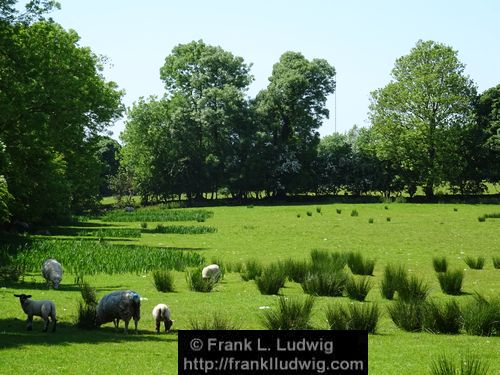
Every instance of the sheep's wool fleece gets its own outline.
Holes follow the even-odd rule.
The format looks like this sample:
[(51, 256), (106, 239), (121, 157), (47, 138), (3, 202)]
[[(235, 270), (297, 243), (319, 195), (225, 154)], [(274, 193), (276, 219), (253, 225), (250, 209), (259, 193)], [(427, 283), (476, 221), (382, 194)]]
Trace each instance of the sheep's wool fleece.
[(47, 259), (43, 264), (42, 269), (42, 273), (43, 277), (47, 280), (51, 280), (55, 277), (57, 277), (61, 280), (63, 272), (61, 264), (56, 260), (54, 259)]
[(97, 309), (97, 320), (102, 323), (113, 321), (113, 319), (118, 318), (122, 320), (128, 320), (133, 317), (136, 319), (140, 318), (140, 296), (136, 292), (129, 290), (125, 291), (115, 291), (104, 296), (99, 302)]

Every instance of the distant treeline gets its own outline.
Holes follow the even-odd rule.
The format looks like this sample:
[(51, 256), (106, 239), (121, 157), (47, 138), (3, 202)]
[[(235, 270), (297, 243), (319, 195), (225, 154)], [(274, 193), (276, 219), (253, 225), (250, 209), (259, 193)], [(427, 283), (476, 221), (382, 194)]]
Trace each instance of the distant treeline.
[(15, 220), (34, 222), (57, 221), (72, 214), (97, 207), (102, 195), (114, 194), (122, 199), (138, 194), (146, 201), (165, 201), (186, 197), (190, 200), (220, 196), (236, 198), (280, 198), (314, 193), (318, 195), (350, 194), (358, 196), (369, 193), (414, 196), (420, 187), (431, 200), (439, 186), (452, 193), (479, 194), (485, 191), (487, 182), (496, 183), (500, 181), (500, 84), (478, 95), (476, 85), (464, 72), (464, 67), (451, 47), (431, 41), (419, 41), (409, 54), (397, 59), (388, 85), (372, 92), (369, 110), (370, 128), (354, 127), (348, 132), (320, 138), (318, 129), (329, 115), (325, 101), (335, 90), (336, 69), (323, 59), (308, 60), (299, 52), (285, 52), (274, 66), (267, 87), (251, 99), (246, 93), (253, 79), (250, 65), (228, 51), (197, 41), (176, 46), (166, 58), (159, 74), (165, 86), (164, 96), (138, 100), (128, 112), (121, 145), (104, 135), (107, 127), (123, 113), (122, 93), (114, 82), (106, 82), (101, 72), (105, 60), (79, 45), (77, 34), (43, 17), (58, 3), (48, 0), (30, 1), (24, 14), (15, 9), (15, 1), (0, 1), (0, 215), (0, 224)]

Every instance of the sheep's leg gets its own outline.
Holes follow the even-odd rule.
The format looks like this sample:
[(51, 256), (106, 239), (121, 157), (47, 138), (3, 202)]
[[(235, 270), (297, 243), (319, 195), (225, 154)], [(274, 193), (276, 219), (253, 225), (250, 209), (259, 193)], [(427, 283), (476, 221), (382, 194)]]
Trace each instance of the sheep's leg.
[(43, 332), (47, 332), (49, 323), (49, 318), (47, 317), (45, 318), (44, 319), (44, 327)]
[(167, 322), (165, 319), (164, 324), (165, 332), (169, 331), (168, 330), (167, 327)]
[(124, 331), (127, 335), (128, 331), (129, 319), (126, 319), (124, 320), (125, 324), (125, 331)]
[(136, 319), (134, 319), (135, 333), (138, 334), (138, 320)]
[(52, 324), (53, 322), (52, 332), (55, 332), (56, 330), (56, 326), (57, 318), (56, 320), (55, 316), (52, 316)]
[(159, 333), (160, 333), (160, 328), (161, 322), (158, 320), (156, 320), (156, 332)]
[(115, 330), (118, 331), (119, 327), (119, 319), (113, 319), (114, 327), (115, 325)]
[(32, 325), (33, 315), (28, 315), (27, 320), (27, 330), (30, 331), (32, 330)]

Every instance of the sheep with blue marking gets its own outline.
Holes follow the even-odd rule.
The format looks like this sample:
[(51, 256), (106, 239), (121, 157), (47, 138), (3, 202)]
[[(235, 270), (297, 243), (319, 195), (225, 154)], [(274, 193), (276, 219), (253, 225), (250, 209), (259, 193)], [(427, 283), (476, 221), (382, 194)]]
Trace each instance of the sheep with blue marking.
[(53, 259), (47, 259), (43, 264), (41, 269), (42, 275), (45, 279), (49, 288), (52, 283), (54, 289), (58, 289), (63, 275), (63, 270), (61, 264), (57, 260)]
[(128, 329), (129, 321), (133, 318), (135, 327), (135, 333), (138, 333), (137, 326), (140, 319), (140, 312), (141, 300), (139, 294), (131, 290), (124, 291), (115, 291), (104, 296), (99, 302), (96, 309), (96, 325), (99, 326), (108, 322), (113, 322), (116, 329), (118, 330), (120, 318), (125, 322), (125, 328), (124, 332), (128, 334)]
[(32, 329), (33, 316), (37, 316), (41, 317), (44, 321), (44, 327), (43, 331), (47, 332), (48, 327), (49, 323), (49, 317), (53, 324), (52, 332), (55, 332), (56, 328), (56, 307), (54, 301), (42, 300), (31, 300), (32, 295), (20, 294), (13, 294), (20, 299), (21, 306), (23, 310), (27, 315), (27, 330), (31, 331)]

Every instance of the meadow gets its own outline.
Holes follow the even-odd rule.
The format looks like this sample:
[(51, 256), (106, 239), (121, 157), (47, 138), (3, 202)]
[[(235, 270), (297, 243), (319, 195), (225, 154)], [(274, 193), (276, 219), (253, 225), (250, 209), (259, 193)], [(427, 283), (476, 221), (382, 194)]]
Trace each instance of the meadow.
[[(52, 229), (51, 235), (31, 236), (26, 254), (18, 255), (27, 268), (20, 282), (3, 282), (0, 286), (2, 313), (0, 317), (0, 373), (46, 373), (48, 368), (57, 373), (177, 374), (177, 330), (190, 329), (194, 323), (218, 314), (242, 329), (264, 329), (262, 321), (264, 312), (277, 308), (279, 295), (261, 295), (254, 281), (243, 281), (239, 272), (246, 261), (254, 259), (265, 265), (290, 259), (304, 261), (309, 259), (311, 251), (315, 249), (331, 252), (357, 252), (375, 261), (370, 290), (363, 304), (378, 304), (381, 314), (376, 333), (369, 335), (369, 374), (429, 374), (432, 361), (443, 354), (457, 359), (470, 353), (490, 365), (490, 374), (500, 374), (500, 337), (470, 335), (463, 331), (456, 335), (403, 331), (393, 323), (386, 308), (395, 302), (382, 298), (380, 287), (385, 267), (389, 264), (402, 264), (410, 276), (417, 276), (430, 286), (429, 299), (439, 301), (455, 300), (462, 305), (471, 301), (476, 291), (486, 298), (498, 297), (500, 289), (500, 270), (494, 267), (492, 258), (500, 256), (500, 219), (495, 217), (500, 208), (494, 205), (380, 203), (376, 204), (343, 204), (268, 206), (211, 207), (206, 209), (140, 209), (131, 213), (115, 212), (100, 218), (92, 218), (67, 228)], [(90, 331), (75, 328), (77, 303), (81, 298), (78, 276), (96, 288), (98, 297), (116, 289), (133, 289), (142, 296), (142, 318), (139, 323), (140, 335), (116, 333), (111, 323)], [(59, 324), (56, 333), (42, 333), (42, 320), (35, 318), (33, 332), (25, 331), (25, 316), (14, 293), (29, 293), (36, 299), (53, 299), (57, 304)], [(209, 294), (188, 290), (185, 273), (191, 266), (219, 262), (227, 268), (222, 279)], [(442, 292), (433, 265), (434, 257), (446, 257), (449, 269), (463, 269), (464, 279), (461, 293), (453, 297)], [(66, 272), (59, 290), (48, 289), (38, 270), (41, 259), (48, 256), (63, 257)], [(316, 296), (311, 323), (314, 328), (327, 329), (326, 310), (333, 302), (347, 306), (354, 302), (347, 297)], [(151, 310), (158, 303), (168, 303), (175, 321), (172, 333), (155, 334)], [(174, 292), (157, 292), (151, 275), (155, 267), (172, 269)], [(300, 284), (288, 280), (278, 294), (302, 301), (307, 297)], [(485, 257), (484, 268), (473, 270), (464, 262), (465, 257)], [(171, 230), (155, 230), (159, 226), (179, 228)]]

